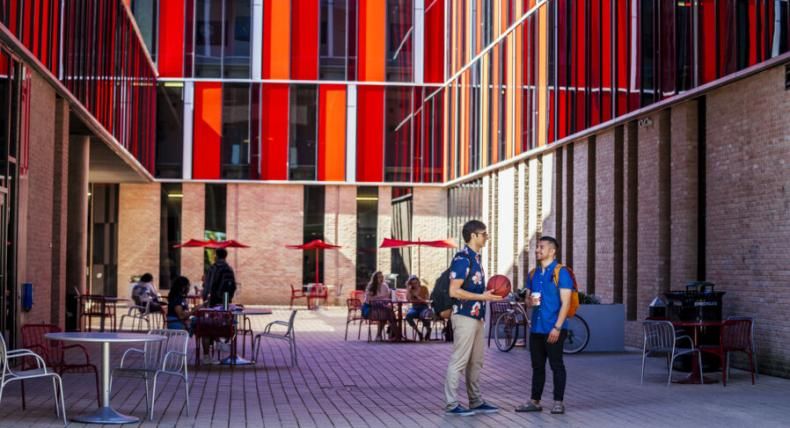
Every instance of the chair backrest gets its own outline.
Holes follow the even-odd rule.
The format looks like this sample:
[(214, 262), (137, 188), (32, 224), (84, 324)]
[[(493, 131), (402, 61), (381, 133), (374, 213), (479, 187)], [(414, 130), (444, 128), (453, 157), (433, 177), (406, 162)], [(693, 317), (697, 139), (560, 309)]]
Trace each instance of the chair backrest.
[(6, 353), (7, 351), (6, 345), (2, 332), (0, 332), (0, 374), (4, 374), (7, 367)]
[(24, 324), (21, 330), (22, 336), (22, 347), (28, 349), (32, 350), (42, 356), (42, 357), (49, 366), (57, 365), (63, 361), (63, 346), (62, 342), (49, 340), (44, 337), (48, 333), (55, 333), (63, 331), (58, 326), (50, 324)]
[(395, 298), (399, 301), (407, 301), (408, 299), (408, 290), (404, 289), (396, 289), (395, 291), (394, 289)]
[[(162, 369), (168, 372), (181, 372), (184, 368), (184, 358), (171, 358), (166, 361), (163, 360), (169, 352), (178, 352), (186, 354), (187, 350), (189, 335), (185, 330), (159, 329), (155, 329), (148, 332), (148, 334), (155, 335), (161, 335), (166, 337), (165, 341), (155, 342), (146, 342), (145, 354), (145, 364), (146, 368), (157, 369)], [(168, 364), (163, 367), (164, 362)]]
[(499, 301), (495, 302), (489, 302), (490, 320), (492, 323), (496, 321), (498, 315), (505, 312), (511, 308), (510, 302), (506, 301)]
[(327, 290), (328, 290), (325, 284), (321, 283), (315, 283), (312, 288), (309, 294), (313, 297), (327, 297)]
[(645, 350), (662, 351), (672, 351), (674, 348), (676, 335), (674, 326), (668, 321), (648, 320), (643, 322), (644, 332), (644, 342)]
[(346, 300), (347, 306), (349, 311), (352, 311), (361, 309), (361, 300), (356, 298), (350, 298)]
[(290, 317), (289, 316), (288, 326), (287, 330), (286, 335), (292, 335), (294, 327), (294, 323), (296, 314), (297, 314), (297, 310), (292, 310)]
[(750, 319), (729, 319), (725, 321), (721, 331), (721, 346), (726, 349), (735, 350), (746, 350), (751, 348), (752, 344), (752, 331), (753, 321)]
[(352, 290), (349, 294), (349, 299), (355, 299), (362, 300), (364, 297), (365, 291), (363, 290)]
[(201, 309), (195, 314), (194, 329), (195, 336), (222, 338), (232, 338), (234, 334), (234, 316), (232, 312), (228, 311), (205, 309)]

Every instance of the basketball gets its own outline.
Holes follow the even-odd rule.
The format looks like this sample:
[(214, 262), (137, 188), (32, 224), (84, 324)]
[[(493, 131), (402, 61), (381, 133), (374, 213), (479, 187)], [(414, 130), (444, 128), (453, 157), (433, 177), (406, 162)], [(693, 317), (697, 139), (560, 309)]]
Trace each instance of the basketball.
[(506, 297), (510, 293), (511, 289), (511, 283), (508, 277), (501, 275), (494, 275), (488, 280), (486, 288), (488, 290), (493, 290), (493, 294), (502, 297)]

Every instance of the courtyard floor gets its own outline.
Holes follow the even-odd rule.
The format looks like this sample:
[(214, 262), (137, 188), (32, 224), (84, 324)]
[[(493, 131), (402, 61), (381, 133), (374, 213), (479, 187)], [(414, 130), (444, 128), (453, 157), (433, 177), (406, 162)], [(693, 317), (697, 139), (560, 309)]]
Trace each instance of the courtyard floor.
[[(568, 374), (565, 415), (515, 413), (513, 409), (528, 398), (531, 374), (528, 352), (522, 347), (503, 354), (493, 346), (487, 350), (481, 384), (485, 400), (501, 408), (499, 414), (452, 418), (443, 414), (443, 382), (451, 345), (443, 342), (393, 344), (366, 342), (366, 326), (361, 341), (356, 339), (356, 327), (352, 325), (349, 341), (343, 341), (345, 308), (322, 308), (318, 311), (299, 311), (296, 321), (299, 367), (290, 368), (287, 343), (278, 341), (263, 342), (262, 359), (256, 366), (241, 367), (201, 366), (200, 370), (189, 367), (191, 414), (186, 413), (183, 387), (173, 378), (160, 382), (154, 421), (138, 424), (142, 426), (183, 427), (409, 427), (457, 426), (462, 427), (543, 426), (596, 427), (622, 426), (655, 427), (787, 426), (790, 415), (790, 380), (761, 375), (753, 387), (747, 372), (733, 370), (729, 385), (665, 385), (666, 373), (661, 359), (649, 359), (644, 386), (639, 384), (640, 353), (584, 354), (565, 357)], [(22, 410), (18, 382), (6, 386), (0, 405), (0, 427), (63, 426), (54, 415), (50, 383), (40, 381), (27, 383), (27, 410)], [(93, 375), (69, 374), (63, 376), (67, 414), (73, 416), (96, 409)], [(142, 381), (118, 379), (113, 386), (112, 405), (120, 412), (145, 417), (145, 396)], [(288, 320), (288, 308), (275, 308), (272, 316), (253, 317), (255, 330), (260, 331), (270, 320)], [(112, 347), (112, 364), (116, 366), (125, 346)], [(99, 346), (88, 345), (94, 364), (100, 361)], [(550, 371), (543, 400), (551, 398)], [(460, 390), (465, 398), (463, 383)]]

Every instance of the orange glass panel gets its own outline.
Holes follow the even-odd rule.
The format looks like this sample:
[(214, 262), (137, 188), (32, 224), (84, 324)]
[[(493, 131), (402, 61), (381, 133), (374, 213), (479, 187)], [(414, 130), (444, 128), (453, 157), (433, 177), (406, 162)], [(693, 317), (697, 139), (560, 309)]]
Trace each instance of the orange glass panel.
[(386, 2), (381, 0), (359, 0), (359, 81), (385, 81), (386, 14)]
[(318, 181), (345, 181), (345, 168), (346, 116), (346, 87), (342, 85), (321, 85), (319, 95), (319, 106)]
[(290, 1), (278, 0), (266, 0), (264, 5), (262, 78), (267, 79), (288, 79), (290, 66), (290, 26), (291, 18)]
[(194, 103), (193, 164), (193, 179), (220, 179), (220, 151), (222, 132), (222, 88), (220, 82), (196, 82), (194, 90)]

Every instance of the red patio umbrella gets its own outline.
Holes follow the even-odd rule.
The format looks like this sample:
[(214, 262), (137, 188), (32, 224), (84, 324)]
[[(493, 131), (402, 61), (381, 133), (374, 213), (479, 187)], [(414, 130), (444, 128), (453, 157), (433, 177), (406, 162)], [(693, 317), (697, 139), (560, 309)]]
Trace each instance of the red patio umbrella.
[(388, 238), (385, 238), (379, 248), (399, 248), (409, 246), (417, 246), (418, 264), (418, 277), (421, 277), (420, 250), (420, 246), (427, 246), (435, 248), (457, 248), (457, 245), (454, 240), (450, 239), (426, 241), (419, 240), (419, 237), (417, 241), (400, 240)]
[(319, 262), (318, 251), (325, 249), (336, 249), (341, 248), (341, 246), (330, 244), (319, 239), (316, 239), (304, 244), (294, 245), (286, 245), (287, 248), (291, 249), (312, 250), (316, 251), (315, 259), (316, 266), (315, 273), (316, 277), (315, 279), (315, 283), (319, 283)]
[(249, 248), (249, 246), (232, 239), (231, 240), (219, 241), (210, 240), (206, 243), (205, 247), (214, 249), (225, 248)]
[(189, 240), (183, 243), (174, 245), (174, 248), (197, 247), (205, 247), (207, 241), (200, 240), (194, 239), (189, 239)]

